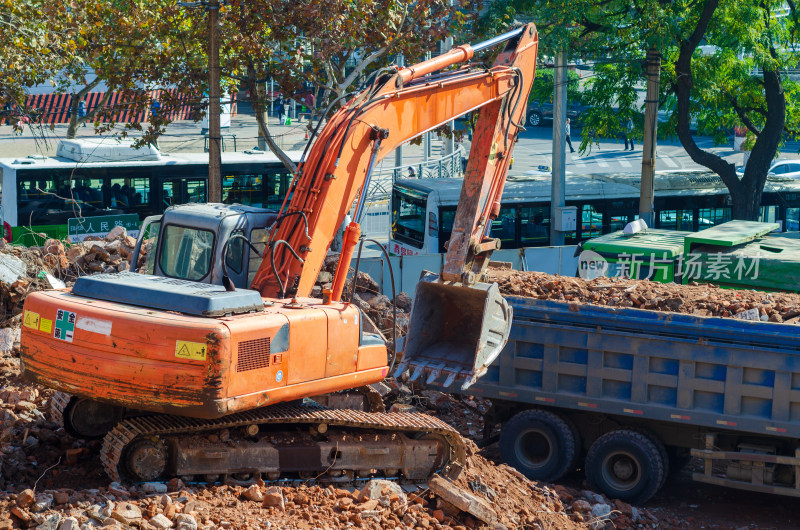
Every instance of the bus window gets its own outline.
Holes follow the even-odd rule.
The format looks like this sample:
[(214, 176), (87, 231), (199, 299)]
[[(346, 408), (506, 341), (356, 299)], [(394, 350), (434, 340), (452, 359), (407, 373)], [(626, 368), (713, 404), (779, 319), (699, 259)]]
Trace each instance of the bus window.
[(592, 205), (586, 204), (581, 207), (581, 236), (583, 239), (587, 239), (598, 236), (602, 234), (602, 215)]
[(492, 224), (490, 237), (501, 239), (501, 248), (518, 248), (517, 239), (517, 212), (516, 207), (501, 207), (498, 217), (492, 221)]
[(698, 230), (700, 230), (721, 224), (730, 220), (730, 208), (700, 208), (698, 214)]
[(201, 203), (206, 201), (206, 183), (205, 179), (185, 178), (183, 179), (163, 180), (163, 193), (162, 198), (163, 208), (165, 209), (173, 205), (192, 203)]
[(784, 227), (786, 231), (796, 231), (800, 230), (800, 208), (786, 208), (786, 218), (785, 227)]
[[(693, 210), (662, 210), (659, 215), (660, 224), (658, 228), (685, 231), (694, 231), (693, 222), (694, 215)], [(615, 229), (618, 230), (624, 228), (622, 227)]]
[(265, 175), (263, 191), (264, 195), (262, 207), (276, 210), (280, 208), (287, 193), (293, 176), (290, 171), (279, 171), (271, 172)]
[(223, 177), (223, 189), (222, 194), (224, 203), (229, 204), (240, 204), (258, 207), (262, 207), (262, 175), (258, 174), (233, 174)]
[(439, 212), (439, 217), (440, 221), (439, 226), (439, 247), (438, 252), (442, 253), (446, 252), (445, 244), (449, 239), (451, 234), (455, 216), (455, 207), (440, 207)]
[(149, 179), (139, 178), (110, 178), (108, 183), (102, 185), (102, 199), (105, 207), (116, 208), (121, 209), (127, 213), (131, 213), (143, 209), (147, 209), (149, 196)]
[(765, 222), (770, 222), (775, 223), (778, 218), (778, 206), (762, 206), (760, 209), (760, 221)]
[(202, 203), (206, 202), (206, 179), (185, 179), (186, 191), (185, 203)]
[(392, 211), (392, 237), (397, 240), (411, 245), (417, 248), (423, 248), (426, 226), (426, 199), (421, 193), (417, 194), (397, 188), (393, 190)]
[(550, 224), (549, 213), (549, 207), (522, 207), (520, 210), (521, 232), (520, 237), (522, 247), (547, 245), (549, 242), (549, 228)]
[(608, 223), (608, 232), (612, 232), (622, 230), (629, 221), (629, 215), (607, 215)]

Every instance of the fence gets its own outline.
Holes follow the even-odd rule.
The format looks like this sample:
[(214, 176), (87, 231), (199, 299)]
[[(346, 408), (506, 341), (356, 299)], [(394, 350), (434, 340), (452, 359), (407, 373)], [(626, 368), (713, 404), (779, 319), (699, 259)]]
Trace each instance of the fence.
[[(69, 113), (74, 95), (59, 93), (29, 95), (26, 100), (26, 106), (32, 111), (32, 121), (47, 124), (59, 124), (70, 123)], [(134, 110), (132, 101), (127, 101), (121, 92), (113, 92), (105, 106), (109, 109), (113, 109), (113, 115), (115, 120), (121, 123), (143, 122), (149, 118), (152, 109)], [(179, 109), (169, 113), (170, 120), (181, 120), (190, 119), (194, 110), (193, 105), (196, 98), (186, 96), (186, 104)], [(88, 112), (95, 108), (103, 98), (105, 92), (90, 92), (85, 96), (86, 110)], [(165, 89), (148, 91), (150, 101), (157, 101), (162, 92), (177, 93), (177, 89)], [(231, 114), (236, 115), (236, 92), (231, 97)], [(110, 121), (107, 117), (101, 115), (97, 119), (102, 122)]]
[[(574, 277), (578, 266), (578, 258), (574, 256), (576, 246), (563, 246), (559, 247), (534, 247), (494, 251), (491, 260), (509, 262), (514, 270), (535, 271)], [(413, 299), (415, 287), (423, 270), (439, 272), (443, 267), (444, 254), (429, 254), (427, 255), (401, 256), (391, 256), (390, 261), (394, 272), (396, 292), (407, 292)], [(377, 282), (384, 294), (391, 296), (391, 287), (389, 265), (385, 257), (362, 258), (359, 267), (360, 271), (366, 272)], [(355, 266), (354, 260), (351, 266)]]

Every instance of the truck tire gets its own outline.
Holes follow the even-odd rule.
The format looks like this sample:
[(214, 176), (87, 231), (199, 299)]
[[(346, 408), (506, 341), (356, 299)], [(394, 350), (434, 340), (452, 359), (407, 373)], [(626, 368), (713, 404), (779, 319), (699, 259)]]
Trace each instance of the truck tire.
[(628, 427), (632, 430), (634, 430), (642, 434), (650, 439), (656, 447), (660, 453), (664, 469), (663, 477), (660, 484), (659, 489), (665, 484), (670, 473), (671, 465), (671, 459), (665, 445), (661, 441), (659, 437), (652, 432), (644, 428), (632, 427)]
[(656, 442), (648, 436), (638, 431), (623, 429), (607, 433), (594, 441), (587, 454), (585, 470), (588, 481), (591, 487), (602, 492), (611, 498), (619, 499), (634, 505), (642, 504), (651, 498), (661, 487), (666, 470), (663, 455)]
[(558, 479), (574, 467), (578, 441), (575, 437), (577, 431), (558, 415), (544, 410), (534, 409), (521, 412), (510, 419), (502, 429), (499, 444), (501, 458), (531, 479), (550, 482)]
[(533, 126), (538, 126), (542, 124), (543, 118), (542, 114), (540, 112), (536, 111), (532, 111), (529, 115), (528, 120), (530, 125)]

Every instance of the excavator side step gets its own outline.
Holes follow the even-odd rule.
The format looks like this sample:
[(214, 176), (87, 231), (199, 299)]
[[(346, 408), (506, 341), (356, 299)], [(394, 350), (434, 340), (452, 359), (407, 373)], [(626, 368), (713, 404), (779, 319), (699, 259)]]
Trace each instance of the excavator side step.
[(437, 418), (419, 413), (374, 413), (325, 408), (315, 403), (296, 404), (282, 403), (213, 420), (164, 415), (144, 416), (122, 420), (105, 436), (101, 453), (101, 461), (109, 477), (115, 481), (129, 480), (138, 481), (161, 480), (172, 476), (197, 475), (201, 476), (263, 474), (271, 481), (290, 473), (305, 478), (314, 478), (323, 473), (331, 477), (364, 476), (375, 470), (384, 475), (401, 475), (410, 480), (424, 480), (437, 472), (451, 478), (456, 478), (465, 464), (466, 452), (464, 443), (457, 431)]

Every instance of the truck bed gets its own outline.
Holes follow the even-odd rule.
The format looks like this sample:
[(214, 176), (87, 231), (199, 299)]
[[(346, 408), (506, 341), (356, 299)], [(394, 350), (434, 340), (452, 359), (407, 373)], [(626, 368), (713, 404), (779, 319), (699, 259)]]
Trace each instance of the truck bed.
[(514, 317), (510, 340), (487, 374), (466, 392), (476, 396), (672, 422), (770, 435), (800, 437), (800, 328), (791, 325), (725, 318), (705, 317), (638, 309), (605, 307), (510, 296)]

